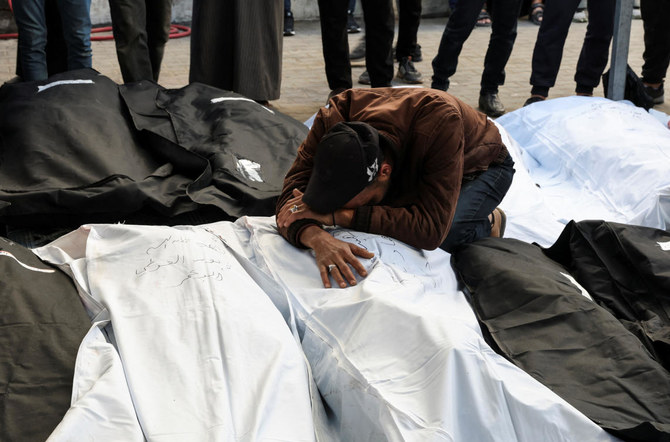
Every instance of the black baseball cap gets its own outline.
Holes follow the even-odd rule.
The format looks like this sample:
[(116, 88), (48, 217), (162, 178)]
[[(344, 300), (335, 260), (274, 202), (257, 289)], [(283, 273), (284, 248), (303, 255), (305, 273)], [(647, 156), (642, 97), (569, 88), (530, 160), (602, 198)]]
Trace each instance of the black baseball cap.
[(302, 200), (317, 213), (328, 213), (333, 212), (343, 206), (373, 181), (377, 175), (383, 156), (380, 146), (380, 136), (377, 130), (368, 124), (361, 122), (340, 122), (331, 128), (322, 138), (318, 145), (315, 153), (313, 170)]

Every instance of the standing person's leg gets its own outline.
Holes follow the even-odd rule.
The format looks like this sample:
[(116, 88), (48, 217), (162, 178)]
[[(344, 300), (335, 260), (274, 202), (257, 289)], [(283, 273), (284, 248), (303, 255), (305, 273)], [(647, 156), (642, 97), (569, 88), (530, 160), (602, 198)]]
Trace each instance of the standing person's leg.
[(564, 45), (574, 13), (578, 6), (580, 0), (546, 0), (543, 19), (539, 29), (532, 57), (532, 71), (530, 79), (531, 88), (531, 95), (546, 98), (550, 88), (554, 86), (561, 62)]
[(189, 83), (198, 82), (227, 90), (232, 90), (234, 86), (234, 53), (235, 35), (234, 31), (235, 19), (234, 3), (230, 1), (212, 0), (193, 0), (192, 7), (192, 29), (190, 45)]
[(491, 235), (491, 222), (488, 217), (503, 199), (511, 185), (514, 172), (514, 162), (509, 155), (501, 165), (492, 166), (476, 178), (463, 183), (461, 189), (457, 203), (456, 209), (448, 235), (440, 248), (451, 253), (458, 245), (472, 242), (480, 238), (487, 237)]
[(396, 48), (396, 60), (400, 61), (404, 58), (408, 58), (414, 53), (417, 43), (417, 36), (420, 23), (422, 7), (420, 0), (399, 0), (398, 15), (398, 34)]
[(110, 11), (117, 56), (124, 82), (127, 83), (139, 81), (145, 79), (153, 79), (153, 73), (149, 56), (149, 50), (147, 41), (146, 20), (147, 10), (145, 0), (109, 0)]
[(486, 0), (459, 0), (456, 4), (448, 20), (440, 42), (438, 52), (432, 63), (433, 72), (432, 83), (432, 88), (446, 91), (449, 87), (449, 79), (456, 71), (459, 56), (464, 43), (474, 29), (477, 18)]
[(645, 47), (643, 55), (642, 79), (645, 84), (650, 86), (655, 91), (651, 91), (654, 95), (654, 103), (657, 104), (663, 103), (664, 99), (662, 86), (670, 63), (670, 26), (667, 25), (667, 21), (670, 16), (670, 0), (641, 0), (640, 5), (644, 29), (644, 39)]
[(392, 2), (391, 0), (362, 0), (362, 5), (366, 31), (365, 37), (366, 41), (366, 67), (369, 74), (372, 87), (387, 87), (391, 86), (394, 66), (392, 56), (392, 47), (394, 35), (395, 21)]
[(498, 87), (504, 84), (505, 78), (505, 67), (511, 54), (517, 34), (517, 23), (522, 1), (520, 0), (496, 0), (495, 8), (490, 11), (492, 16), (492, 31), (484, 62), (484, 68), (481, 79), (481, 89), (480, 94), (498, 93)]
[(59, 10), (63, 26), (63, 33), (67, 48), (67, 64), (69, 70), (88, 68), (92, 67), (91, 32), (91, 27), (90, 12), (91, 0), (58, 0)]
[(609, 58), (609, 48), (613, 33), (615, 9), (615, 2), (608, 0), (588, 0), (587, 7), (589, 17), (586, 33), (578, 62), (574, 79), (576, 83), (576, 94), (592, 95), (594, 88), (598, 85)]
[(47, 33), (46, 55), (48, 75), (50, 76), (59, 73), (68, 71), (67, 56), (67, 46), (64, 37), (63, 26), (59, 11), (57, 0), (45, 0), (45, 13)]
[(153, 80), (157, 82), (159, 77), (165, 46), (168, 42), (171, 23), (172, 7), (172, 0), (146, 0), (146, 25), (148, 52), (152, 70), (152, 74)]
[(340, 89), (348, 89), (352, 87), (351, 72), (351, 67), (349, 56), (348, 38), (346, 29), (348, 0), (318, 0), (321, 29), (322, 45), (325, 64), (326, 75), (329, 87), (333, 91)]
[(497, 0), (494, 8), (490, 10), (492, 21), (492, 31), (484, 62), (484, 68), (481, 79), (481, 86), (479, 100), (479, 107), (482, 112), (493, 118), (499, 117), (505, 113), (505, 108), (498, 95), (498, 87), (504, 83), (505, 77), (505, 67), (511, 54), (517, 34), (517, 25), (518, 17), (521, 7), (521, 0)]
[(406, 83), (415, 84), (422, 83), (422, 75), (415, 67), (413, 57), (417, 50), (417, 37), (421, 14), (421, 0), (399, 0), (399, 14), (398, 35), (396, 47), (396, 59), (399, 63), (397, 75), (397, 78)]
[(46, 57), (47, 31), (46, 26), (44, 0), (22, 0), (13, 3), (14, 16), (18, 29), (18, 43), (17, 72), (20, 72), (22, 79), (26, 81), (45, 80), (48, 76)]

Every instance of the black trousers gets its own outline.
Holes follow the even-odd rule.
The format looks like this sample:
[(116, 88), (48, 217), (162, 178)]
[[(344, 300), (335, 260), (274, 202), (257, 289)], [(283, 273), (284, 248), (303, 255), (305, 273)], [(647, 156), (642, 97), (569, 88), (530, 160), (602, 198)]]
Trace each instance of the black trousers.
[[(366, 65), (370, 78), (372, 87), (385, 87), (390, 86), (393, 75), (392, 44), (394, 35), (394, 16), (391, 0), (362, 0), (365, 26), (366, 56)], [(342, 88), (352, 88), (351, 69), (349, 54), (348, 35), (346, 31), (348, 0), (318, 0), (321, 28), (323, 53), (328, 84), (331, 90)]]
[(420, 0), (398, 0), (398, 35), (396, 47), (396, 59), (399, 61), (410, 56), (415, 50), (417, 43), (417, 35), (420, 22), (422, 7)]
[[(491, 35), (487, 51), (484, 60), (484, 68), (481, 79), (481, 93), (497, 93), (499, 86), (504, 84), (505, 76), (505, 67), (511, 54), (517, 33), (517, 22), (521, 5), (521, 0), (495, 0), (489, 13), (492, 23)], [(486, 0), (464, 0), (457, 2), (447, 23), (440, 42), (438, 53), (432, 62), (433, 72), (432, 84), (435, 89), (447, 90), (449, 86), (449, 78), (456, 72), (458, 61), (463, 45), (476, 25), (477, 18)]]
[(654, 84), (662, 82), (666, 76), (668, 68), (670, 64), (670, 26), (668, 26), (668, 19), (670, 19), (670, 0), (641, 0), (640, 4), (644, 30), (644, 37), (645, 49), (643, 55), (644, 62), (642, 70), (642, 77), (644, 82)]
[(121, 72), (125, 83), (143, 80), (158, 80), (165, 46), (169, 38), (172, 4), (172, 0), (109, 0), (113, 31), (116, 46), (116, 50)]
[[(561, 62), (565, 41), (574, 15), (581, 0), (546, 0), (542, 24), (539, 29), (532, 60), (532, 70), (530, 83), (533, 87), (531, 93), (547, 97), (549, 88), (554, 86)], [(615, 0), (588, 0), (587, 7), (589, 22), (579, 58), (574, 79), (576, 83), (576, 93), (592, 93), (594, 88), (598, 85), (609, 58), (609, 48), (613, 33), (615, 6)]]

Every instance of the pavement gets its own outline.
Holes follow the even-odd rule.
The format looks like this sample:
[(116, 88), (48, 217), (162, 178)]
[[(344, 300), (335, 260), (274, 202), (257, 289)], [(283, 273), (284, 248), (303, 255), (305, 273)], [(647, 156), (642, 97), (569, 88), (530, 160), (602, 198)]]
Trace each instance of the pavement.
[[(275, 108), (301, 121), (305, 121), (324, 104), (330, 91), (326, 82), (321, 43), (319, 21), (298, 21), (295, 25), (296, 36), (284, 37), (281, 98), (271, 103)], [(517, 39), (506, 69), (506, 83), (500, 89), (500, 97), (509, 112), (521, 107), (529, 95), (532, 53), (539, 27), (534, 25), (525, 18), (520, 18)], [(456, 74), (451, 78), (450, 92), (475, 108), (478, 102), (479, 87), (484, 57), (490, 36), (491, 27), (476, 27), (463, 47)], [(159, 83), (166, 88), (179, 88), (188, 84), (190, 37), (170, 39), (166, 47)], [(565, 45), (563, 59), (555, 87), (550, 90), (550, 98), (574, 95), (575, 84), (573, 76), (586, 30), (587, 23), (573, 23)], [(424, 86), (429, 87), (432, 74), (431, 61), (436, 54), (447, 17), (422, 19), (417, 40), (422, 47), (423, 61), (415, 64), (424, 77)], [(113, 41), (93, 41), (93, 68), (117, 82), (122, 82)], [(17, 39), (0, 40), (0, 84), (14, 77)], [(633, 20), (632, 26), (628, 62), (639, 75), (643, 63), (642, 54), (644, 50), (642, 20)], [(364, 61), (351, 62), (354, 87), (367, 87), (356, 83), (358, 76), (365, 70)], [(350, 48), (354, 48), (364, 33), (349, 34)], [(670, 95), (663, 105), (657, 105), (655, 109), (670, 114)], [(593, 95), (603, 96), (603, 89), (599, 86)], [(402, 85), (399, 81), (394, 80), (394, 84)]]

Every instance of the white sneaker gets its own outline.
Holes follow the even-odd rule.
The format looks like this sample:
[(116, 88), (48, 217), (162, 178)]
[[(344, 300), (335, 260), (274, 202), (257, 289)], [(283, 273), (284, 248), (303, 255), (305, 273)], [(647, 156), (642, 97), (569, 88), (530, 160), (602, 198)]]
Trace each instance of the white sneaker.
[(577, 11), (574, 15), (572, 21), (576, 23), (584, 23), (588, 21), (587, 16), (585, 11)]

